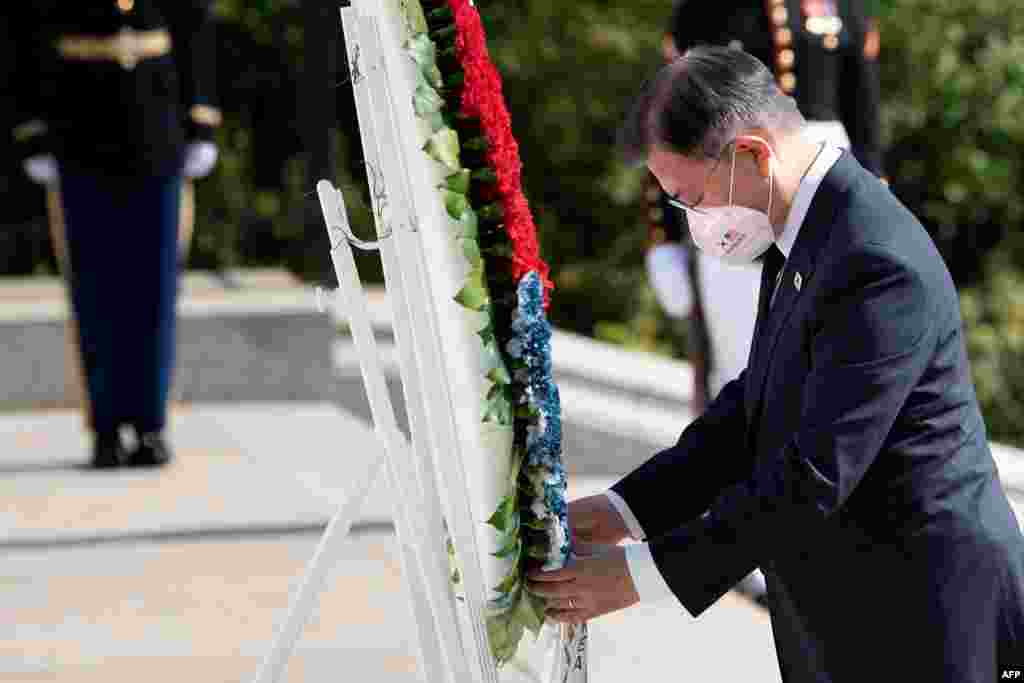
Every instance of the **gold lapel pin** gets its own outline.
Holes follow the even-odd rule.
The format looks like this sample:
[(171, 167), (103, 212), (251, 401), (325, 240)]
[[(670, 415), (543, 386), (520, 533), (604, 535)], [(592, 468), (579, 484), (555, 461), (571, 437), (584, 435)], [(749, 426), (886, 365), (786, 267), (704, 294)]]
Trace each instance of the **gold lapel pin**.
[(802, 287), (802, 276), (798, 271), (794, 276), (794, 286), (799, 293)]

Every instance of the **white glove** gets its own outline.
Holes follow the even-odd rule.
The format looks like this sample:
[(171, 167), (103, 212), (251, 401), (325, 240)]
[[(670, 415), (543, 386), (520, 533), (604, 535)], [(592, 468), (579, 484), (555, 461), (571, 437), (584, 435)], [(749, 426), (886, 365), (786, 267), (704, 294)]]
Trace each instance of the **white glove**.
[(648, 250), (645, 260), (648, 277), (659, 303), (669, 316), (682, 319), (690, 315), (694, 300), (687, 262), (687, 248), (679, 244), (668, 243), (659, 245)]
[(54, 156), (50, 154), (43, 154), (26, 158), (23, 162), (23, 169), (27, 176), (34, 182), (41, 185), (48, 186), (57, 184), (59, 177), (58, 165)]
[(218, 148), (213, 142), (203, 141), (190, 143), (187, 145), (185, 154), (184, 175), (189, 178), (201, 178), (207, 176), (213, 168), (218, 158)]

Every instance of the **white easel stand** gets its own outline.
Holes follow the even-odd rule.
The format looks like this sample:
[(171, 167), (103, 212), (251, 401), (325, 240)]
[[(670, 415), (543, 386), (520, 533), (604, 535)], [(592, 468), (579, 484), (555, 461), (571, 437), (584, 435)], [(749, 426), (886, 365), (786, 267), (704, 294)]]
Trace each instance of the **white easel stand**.
[(303, 579), (290, 604), (286, 618), (277, 635), (256, 679), (255, 683), (276, 683), (281, 680), (288, 660), (326, 585), (328, 575), (335, 564), (374, 481), (382, 468), (387, 472), (394, 491), (396, 531), (401, 549), (402, 574), (411, 598), (419, 643), (419, 662), (428, 682), (448, 680), (436, 633), (425, 579), (422, 570), (422, 546), (430, 541), (419, 534), (414, 521), (423, 502), (415, 489), (410, 491), (396, 475), (396, 463), (409, 460), (409, 448), (397, 425), (382, 371), (363, 292), (348, 237), (350, 233), (340, 193), (327, 181), (320, 181), (317, 188), (332, 244), (331, 256), (350, 319), (351, 332), (361, 359), (361, 368), (375, 426), (375, 432), (384, 449), (355, 480), (351, 495), (339, 508), (327, 527), (306, 569)]

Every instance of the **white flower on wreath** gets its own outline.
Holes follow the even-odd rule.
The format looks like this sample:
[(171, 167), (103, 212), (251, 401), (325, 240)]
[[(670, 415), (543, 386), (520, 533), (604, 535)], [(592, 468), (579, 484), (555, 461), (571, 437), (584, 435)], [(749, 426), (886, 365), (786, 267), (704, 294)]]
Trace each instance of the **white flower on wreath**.
[(546, 433), (548, 420), (547, 415), (542, 411), (538, 414), (537, 423), (527, 426), (527, 443), (528, 447), (532, 447), (538, 439), (539, 439)]
[(522, 341), (518, 338), (513, 338), (507, 342), (506, 349), (511, 357), (518, 359), (522, 357)]
[(530, 471), (528, 477), (532, 485), (534, 498), (539, 498), (543, 503), (545, 492), (545, 483), (548, 478), (548, 471), (545, 469), (538, 468)]
[(549, 476), (545, 479), (545, 483), (551, 486), (557, 486), (561, 484), (564, 477), (562, 473), (558, 471), (550, 471)]
[(562, 550), (567, 543), (567, 538), (565, 526), (556, 519), (549, 523), (549, 530), (548, 535), (549, 547), (548, 554), (549, 560), (545, 564), (544, 569), (556, 569), (561, 567)]

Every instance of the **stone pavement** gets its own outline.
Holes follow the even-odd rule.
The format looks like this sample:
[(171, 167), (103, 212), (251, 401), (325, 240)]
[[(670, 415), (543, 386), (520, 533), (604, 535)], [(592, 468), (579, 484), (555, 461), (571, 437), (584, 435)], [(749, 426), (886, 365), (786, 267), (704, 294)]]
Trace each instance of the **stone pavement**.
[[(351, 474), (378, 451), (368, 424), (330, 404), (250, 403), (242, 405), (192, 404), (175, 408), (171, 428), (179, 459), (165, 470), (94, 472), (81, 468), (87, 446), (76, 415), (66, 412), (0, 415), (0, 608), (0, 680), (92, 682), (248, 681), (255, 673), (325, 522), (345, 495)], [(416, 681), (415, 646), (389, 519), (388, 488), (378, 482), (352, 540), (288, 669), (288, 682), (333, 680)], [(674, 679), (684, 670), (688, 680), (778, 681), (767, 615), (742, 597), (729, 595), (697, 621), (672, 604), (636, 607), (592, 624), (592, 681), (611, 683), (635, 675), (645, 680)], [(571, 496), (601, 490), (610, 482), (607, 476), (574, 476)]]

